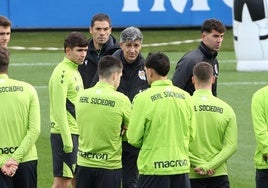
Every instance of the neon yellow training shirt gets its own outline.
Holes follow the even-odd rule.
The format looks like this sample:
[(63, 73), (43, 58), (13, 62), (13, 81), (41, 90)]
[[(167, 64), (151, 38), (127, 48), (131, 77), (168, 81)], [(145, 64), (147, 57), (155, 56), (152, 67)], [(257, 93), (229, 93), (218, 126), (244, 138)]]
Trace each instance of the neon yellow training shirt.
[(196, 127), (196, 136), (194, 140), (190, 142), (190, 157), (191, 165), (190, 178), (208, 178), (208, 176), (201, 176), (194, 172), (193, 167), (199, 167), (206, 171), (211, 169), (215, 169), (215, 174), (211, 175), (214, 176), (227, 175), (227, 160), (237, 149), (237, 127), (236, 116), (232, 108), (227, 103), (216, 97), (211, 94), (213, 93), (209, 90), (201, 90), (196, 90), (191, 98), (194, 106), (194, 110), (197, 124)]
[(255, 167), (258, 169), (268, 169), (268, 163), (263, 160), (263, 154), (268, 154), (268, 102), (268, 86), (266, 86), (262, 88), (255, 92), (252, 98), (251, 107), (252, 119), (257, 146), (256, 148), (254, 160), (255, 160)]
[(139, 154), (137, 163), (140, 175), (171, 175), (188, 173), (190, 169), (190, 165), (188, 153), (189, 153), (188, 149), (190, 139), (194, 136), (193, 121), (194, 120), (192, 106), (188, 103), (190, 96), (187, 92), (177, 87), (173, 86), (171, 80), (159, 80), (153, 82), (150, 88), (136, 95), (133, 101), (133, 109), (131, 114), (129, 127), (127, 132), (128, 142), (132, 145), (138, 148), (141, 148)]
[(81, 166), (97, 168), (112, 169), (118, 169), (122, 167), (121, 161), (122, 145), (122, 138), (120, 135), (122, 125), (127, 126), (129, 122), (131, 104), (127, 96), (119, 92), (117, 92), (113, 86), (104, 82), (97, 82), (97, 84), (92, 88), (87, 89), (79, 93), (77, 108), (77, 120), (80, 134), (79, 138), (78, 159), (77, 164)]
[(33, 86), (27, 83), (9, 78), (7, 74), (0, 74), (0, 120), (1, 118), (0, 129), (1, 134), (0, 141), (0, 168), (7, 159), (11, 158), (15, 159), (19, 163), (38, 159), (35, 143), (40, 133), (40, 106), (38, 96), (36, 91)]
[(72, 139), (70, 134), (78, 134), (78, 129), (75, 117), (75, 104), (78, 92), (83, 89), (83, 83), (80, 74), (77, 69), (78, 69), (78, 65), (66, 58), (61, 62), (57, 65), (52, 74), (49, 81), (49, 87), (50, 109), (51, 133), (60, 134), (62, 138), (64, 147), (64, 151), (67, 153), (72, 151), (73, 147)]

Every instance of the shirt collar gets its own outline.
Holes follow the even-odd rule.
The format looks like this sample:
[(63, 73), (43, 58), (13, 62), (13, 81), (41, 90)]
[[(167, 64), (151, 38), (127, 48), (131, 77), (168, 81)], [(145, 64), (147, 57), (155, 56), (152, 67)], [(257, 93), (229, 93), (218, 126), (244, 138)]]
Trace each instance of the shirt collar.
[(211, 51), (203, 42), (203, 40), (200, 44), (199, 49), (209, 58), (216, 58), (218, 54), (218, 53), (216, 50), (213, 54)]
[(171, 85), (172, 85), (172, 81), (168, 79), (164, 80), (158, 80), (154, 81), (151, 85), (152, 87), (155, 86)]
[(100, 81), (96, 83), (96, 87), (103, 87), (108, 88), (113, 90), (117, 90), (114, 88), (115, 87), (110, 84), (106, 82), (102, 82)]
[(78, 64), (77, 64), (69, 59), (65, 57), (64, 58), (63, 62), (69, 65), (70, 66), (75, 67), (73, 68), (78, 68)]
[(207, 95), (212, 95), (212, 91), (207, 89), (197, 89), (199, 90), (195, 90), (193, 95), (204, 95), (209, 96)]
[(8, 75), (6, 74), (0, 74), (0, 79), (4, 79), (8, 78)]

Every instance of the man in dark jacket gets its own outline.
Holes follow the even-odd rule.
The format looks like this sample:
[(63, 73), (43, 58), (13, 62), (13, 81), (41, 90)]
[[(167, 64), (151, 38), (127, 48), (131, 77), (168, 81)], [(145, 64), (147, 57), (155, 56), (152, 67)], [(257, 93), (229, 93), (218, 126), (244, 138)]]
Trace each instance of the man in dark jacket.
[(92, 18), (91, 23), (91, 25), (89, 29), (89, 31), (92, 36), (88, 43), (88, 48), (87, 55), (82, 65), (79, 66), (78, 69), (81, 75), (83, 81), (84, 87), (84, 88), (88, 88), (92, 86), (92, 81), (94, 77), (97, 72), (98, 62), (101, 56), (110, 55), (116, 50), (120, 48), (118, 43), (115, 38), (111, 35), (112, 28), (111, 25), (111, 21), (108, 15), (104, 14), (97, 14)]
[(202, 40), (198, 48), (192, 51), (187, 53), (181, 58), (177, 64), (175, 72), (172, 79), (174, 85), (179, 87), (190, 93), (191, 96), (195, 90), (192, 81), (193, 72), (193, 68), (197, 63), (202, 62), (206, 62), (210, 63), (213, 67), (214, 74), (215, 78), (215, 82), (212, 86), (212, 92), (214, 96), (217, 96), (217, 78), (219, 74), (219, 66), (218, 61), (216, 58), (219, 50), (223, 41), (224, 35), (226, 29), (224, 25), (220, 21), (213, 19), (208, 19), (203, 22), (201, 29), (201, 38)]
[[(128, 27), (121, 32), (120, 37), (120, 45), (121, 49), (117, 50), (113, 55), (121, 60), (123, 64), (123, 73), (121, 79), (120, 84), (117, 90), (123, 93), (128, 96), (131, 102), (137, 93), (141, 92), (149, 87), (146, 77), (144, 67), (145, 58), (141, 54), (141, 50), (142, 46), (143, 36), (141, 32), (138, 28), (134, 27)], [(123, 175), (122, 173), (123, 180), (122, 184), (124, 188), (135, 188), (137, 183), (138, 175), (138, 171), (136, 162), (137, 160), (139, 150), (129, 144), (128, 144), (127, 140), (123, 138), (122, 149), (122, 159)]]
[(135, 95), (140, 92), (149, 87), (148, 83), (146, 79), (144, 68), (144, 64), (145, 60), (141, 53), (140, 54), (143, 37), (142, 34), (138, 28), (134, 27), (129, 27), (127, 28), (121, 32), (120, 39), (120, 45), (121, 49), (117, 50), (113, 55), (121, 60), (123, 64), (123, 74), (121, 78), (120, 84), (117, 90), (123, 93), (129, 97), (130, 101), (132, 101)]

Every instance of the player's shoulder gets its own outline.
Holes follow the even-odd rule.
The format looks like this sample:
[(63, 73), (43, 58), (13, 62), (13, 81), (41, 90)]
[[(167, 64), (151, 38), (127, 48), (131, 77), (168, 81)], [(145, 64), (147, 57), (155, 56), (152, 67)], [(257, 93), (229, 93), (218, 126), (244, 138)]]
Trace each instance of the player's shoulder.
[(57, 79), (64, 80), (70, 77), (75, 73), (76, 73), (77, 70), (69, 66), (64, 63), (63, 64), (62, 62), (58, 64), (54, 69), (51, 75), (50, 79)]
[(72, 70), (70, 66), (65, 62), (63, 62), (65, 61), (61, 62), (57, 65), (56, 66), (54, 70), (54, 72), (60, 72), (64, 71), (67, 72), (71, 70)]
[(130, 103), (130, 101), (128, 97), (124, 94), (118, 91), (115, 91), (114, 94), (115, 94), (115, 98), (116, 100), (121, 101), (125, 103)]
[(257, 90), (257, 91), (252, 95), (256, 97), (261, 96), (265, 96), (266, 95), (267, 97), (268, 93), (268, 85), (266, 86), (265, 86)]
[(219, 106), (223, 108), (225, 110), (223, 111), (228, 111), (233, 113), (234, 112), (233, 108), (230, 104), (223, 100), (217, 97), (213, 96), (214, 98), (214, 104), (215, 106)]
[(10, 79), (10, 85), (12, 85), (14, 87), (22, 87), (24, 91), (31, 90), (31, 91), (36, 89), (35, 88), (32, 84), (31, 84), (27, 82), (19, 80), (14, 79)]
[(179, 61), (179, 63), (182, 67), (182, 65), (187, 66), (185, 65), (189, 66), (189, 65), (193, 66), (199, 62), (203, 59), (203, 54), (197, 49), (190, 51), (185, 54), (184, 55)]

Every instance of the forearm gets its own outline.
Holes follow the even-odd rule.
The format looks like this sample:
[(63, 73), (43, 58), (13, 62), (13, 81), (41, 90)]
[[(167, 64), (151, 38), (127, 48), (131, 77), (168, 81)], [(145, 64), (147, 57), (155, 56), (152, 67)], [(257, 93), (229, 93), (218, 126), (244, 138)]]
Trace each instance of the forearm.
[(37, 94), (36, 93), (32, 96), (31, 105), (29, 109), (28, 119), (27, 126), (27, 130), (25, 130), (26, 135), (24, 137), (21, 141), (19, 146), (13, 154), (12, 156), (16, 161), (21, 162), (24, 157), (30, 150), (35, 144), (40, 134), (40, 110), (40, 106)]

